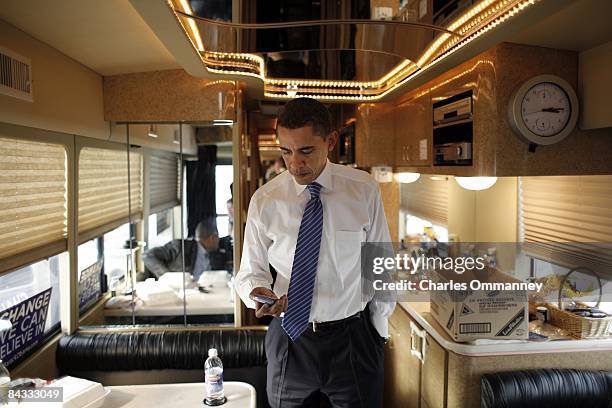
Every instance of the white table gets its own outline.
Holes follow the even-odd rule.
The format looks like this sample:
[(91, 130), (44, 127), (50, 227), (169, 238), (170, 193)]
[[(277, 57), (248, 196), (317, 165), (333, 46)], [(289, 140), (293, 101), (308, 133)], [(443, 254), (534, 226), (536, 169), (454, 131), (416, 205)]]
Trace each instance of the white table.
[[(231, 291), (229, 287), (214, 287), (210, 289), (210, 293), (198, 293), (187, 297), (187, 315), (229, 315), (234, 313), (234, 304), (231, 300)], [(156, 306), (144, 305), (137, 307), (135, 311), (135, 316), (183, 316), (183, 302), (180, 303)], [(132, 312), (131, 308), (104, 308), (104, 315), (112, 317), (125, 316), (131, 316)]]
[[(153, 407), (158, 408), (173, 407), (187, 408), (194, 407), (199, 408), (204, 406), (202, 402), (205, 396), (205, 383), (179, 383), (177, 384), (155, 384), (105, 387), (111, 391), (104, 401), (103, 408), (146, 408)], [(224, 390), (227, 402), (219, 407), (226, 408), (256, 408), (256, 392), (254, 387), (249, 384), (241, 382), (224, 382)]]

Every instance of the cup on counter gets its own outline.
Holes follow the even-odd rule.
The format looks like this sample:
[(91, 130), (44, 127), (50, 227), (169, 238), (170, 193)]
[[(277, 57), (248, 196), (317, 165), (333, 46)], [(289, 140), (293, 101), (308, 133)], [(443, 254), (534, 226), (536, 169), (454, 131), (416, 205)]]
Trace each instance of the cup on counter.
[(548, 316), (549, 312), (547, 308), (543, 306), (540, 306), (536, 307), (536, 318), (544, 323), (548, 323), (549, 318)]

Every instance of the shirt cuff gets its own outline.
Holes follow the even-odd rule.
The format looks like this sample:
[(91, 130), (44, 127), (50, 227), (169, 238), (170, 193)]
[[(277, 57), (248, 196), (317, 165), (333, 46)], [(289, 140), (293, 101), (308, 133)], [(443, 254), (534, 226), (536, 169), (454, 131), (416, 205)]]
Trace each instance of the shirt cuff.
[(388, 319), (387, 317), (376, 314), (371, 314), (371, 321), (373, 325), (374, 326), (381, 337), (386, 338), (388, 337)]
[(243, 282), (237, 289), (240, 296), (247, 308), (254, 309), (256, 308), (256, 304), (249, 296), (253, 289), (257, 287), (262, 287), (266, 288), (271, 289), (270, 284), (265, 281), (252, 280), (248, 280)]

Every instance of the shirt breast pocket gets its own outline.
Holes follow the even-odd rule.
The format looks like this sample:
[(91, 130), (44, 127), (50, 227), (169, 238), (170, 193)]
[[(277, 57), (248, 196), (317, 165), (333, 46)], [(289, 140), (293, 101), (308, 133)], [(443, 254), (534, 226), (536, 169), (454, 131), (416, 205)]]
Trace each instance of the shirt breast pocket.
[(360, 284), (360, 275), (361, 266), (360, 262), (361, 256), (361, 245), (365, 240), (365, 233), (362, 229), (361, 231), (335, 231), (335, 250), (336, 266), (339, 277), (342, 284), (342, 288), (345, 289), (352, 285)]

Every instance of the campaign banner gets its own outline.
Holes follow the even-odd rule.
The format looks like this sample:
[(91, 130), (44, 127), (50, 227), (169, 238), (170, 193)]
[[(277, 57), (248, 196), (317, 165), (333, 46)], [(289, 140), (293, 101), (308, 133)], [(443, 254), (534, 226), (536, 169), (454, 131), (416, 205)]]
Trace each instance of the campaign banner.
[(13, 329), (0, 333), (0, 358), (4, 364), (9, 365), (23, 355), (37, 344), (43, 338), (50, 300), (51, 296), (52, 288), (47, 289), (19, 303), (0, 312), (0, 319), (6, 319), (11, 321)]
[(103, 263), (103, 259), (100, 260), (83, 270), (81, 273), (79, 281), (79, 310), (81, 311), (102, 295), (101, 282), (101, 274)]

